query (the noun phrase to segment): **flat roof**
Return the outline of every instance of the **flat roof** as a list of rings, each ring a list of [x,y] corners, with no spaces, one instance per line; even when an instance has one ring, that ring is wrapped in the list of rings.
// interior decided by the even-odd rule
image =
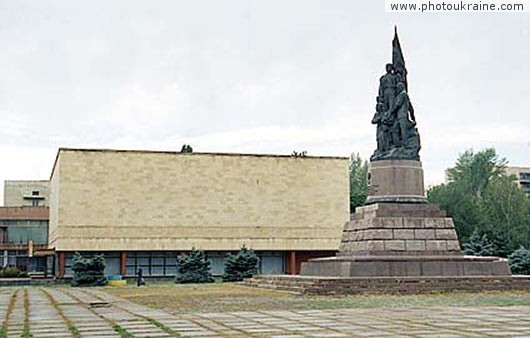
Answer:
[[[508,170],[519,171],[530,171],[530,166],[506,166],[505,168]]]
[[[245,157],[261,157],[284,158],[311,159],[325,159],[346,160],[350,157],[332,156],[314,156],[306,155],[302,157],[295,157],[292,155],[266,154],[257,154],[235,153],[209,152],[193,152],[189,153],[178,151],[145,150],[136,150],[114,149],[106,149],[74,148],[66,148],[62,147],[58,149],[57,153],[50,176],[51,181],[58,159],[60,153],[68,151],[75,152],[102,152],[125,153],[152,154],[166,154],[188,156],[222,156]]]

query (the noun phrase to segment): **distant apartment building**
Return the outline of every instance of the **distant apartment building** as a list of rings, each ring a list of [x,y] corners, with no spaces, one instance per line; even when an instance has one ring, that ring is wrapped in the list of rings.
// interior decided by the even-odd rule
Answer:
[[[33,272],[41,272],[44,274],[53,274],[53,251],[48,249],[48,229],[49,207],[16,206],[16,207],[0,207],[0,262],[1,268],[10,267],[16,267],[22,271]]]
[[[4,188],[4,207],[0,207],[0,268],[13,267],[32,273],[39,273],[45,275],[53,275],[54,261],[54,252],[48,248],[48,230],[49,210],[48,205],[50,193],[50,181],[5,181]]]
[[[507,167],[505,172],[509,175],[514,175],[516,178],[516,182],[525,192],[528,197],[530,197],[530,167],[518,167],[512,166],[514,167]]]
[[[4,206],[49,206],[50,186],[50,181],[46,180],[9,180],[4,182]]]

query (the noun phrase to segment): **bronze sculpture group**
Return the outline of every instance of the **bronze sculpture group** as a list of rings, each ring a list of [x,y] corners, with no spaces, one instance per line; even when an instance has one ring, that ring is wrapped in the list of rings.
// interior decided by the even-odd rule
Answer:
[[[386,65],[386,73],[380,78],[380,82],[375,114],[371,122],[377,125],[377,148],[371,157],[371,161],[402,159],[419,160],[420,140],[415,120],[414,111],[407,92],[407,73],[403,56],[396,31],[393,43],[393,52],[392,63]]]

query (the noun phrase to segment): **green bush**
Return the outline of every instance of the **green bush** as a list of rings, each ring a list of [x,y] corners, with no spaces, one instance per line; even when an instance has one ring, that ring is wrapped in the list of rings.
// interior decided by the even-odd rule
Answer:
[[[178,274],[175,280],[178,283],[210,283],[214,281],[210,272],[210,262],[206,258],[204,252],[193,248],[189,254],[180,256],[178,258]]]
[[[76,252],[73,257],[72,264],[72,268],[74,275],[71,284],[73,286],[100,286],[108,284],[104,272],[105,266],[104,255],[96,255],[88,257],[83,257],[80,253]]]
[[[27,273],[22,271],[15,267],[7,267],[0,271],[0,277],[11,278],[23,277],[27,277],[28,276]]]
[[[238,254],[234,255],[230,254],[226,257],[225,262],[225,271],[222,277],[223,281],[232,282],[237,281],[241,281],[245,278],[249,278],[258,273],[258,267],[259,259],[252,249],[247,249],[244,245]]]
[[[530,251],[523,246],[513,252],[509,257],[509,261],[510,267],[512,274],[525,275],[530,275]]]

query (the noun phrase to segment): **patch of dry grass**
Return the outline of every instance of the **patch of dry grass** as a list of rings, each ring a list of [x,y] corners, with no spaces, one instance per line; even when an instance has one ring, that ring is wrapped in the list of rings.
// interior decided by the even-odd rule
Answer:
[[[199,284],[156,284],[152,283],[145,287],[138,288],[133,286],[121,287],[104,287],[105,291],[110,293],[147,306],[163,309],[173,312],[205,312],[254,310],[283,308],[289,303],[302,297],[297,295],[281,292],[244,287],[231,283]]]
[[[299,310],[341,308],[407,307],[450,306],[502,306],[525,305],[530,306],[530,292],[494,292],[472,293],[455,293],[399,296],[400,295],[368,295],[346,296],[319,296],[301,295],[278,291],[260,289],[247,287],[232,283],[196,284],[151,283],[146,287],[138,288],[134,286],[120,287],[104,287],[105,291],[143,305],[164,310],[175,313],[198,312],[219,312],[242,311],[271,310]]]

